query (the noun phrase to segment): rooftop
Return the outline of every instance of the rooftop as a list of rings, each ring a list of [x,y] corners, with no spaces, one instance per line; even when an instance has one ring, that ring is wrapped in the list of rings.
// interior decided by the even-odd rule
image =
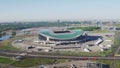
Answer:
[[[41,34],[48,37],[56,39],[72,39],[80,36],[83,32],[83,30],[79,29],[75,30],[65,31],[59,31],[61,32],[58,31],[57,33],[51,30],[44,30],[40,31],[40,35]]]

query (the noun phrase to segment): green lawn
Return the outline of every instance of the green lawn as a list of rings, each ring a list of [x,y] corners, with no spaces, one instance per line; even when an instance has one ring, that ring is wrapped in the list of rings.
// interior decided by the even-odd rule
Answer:
[[[21,60],[23,61],[17,61],[11,65],[21,67],[27,67],[34,66],[42,64],[51,64],[55,61],[53,59],[49,59],[39,58],[27,58],[25,59]]]
[[[117,52],[113,55],[118,55],[117,51],[116,51],[119,45],[119,43],[118,32],[116,32],[116,34],[114,44],[115,46],[114,51],[115,51]]]
[[[29,58],[25,57],[23,60],[19,61],[17,61],[7,58],[0,57],[0,63],[7,64],[18,67],[28,67],[35,66],[43,64],[44,65],[49,64],[60,63],[64,62],[68,62],[70,60],[64,59],[55,59],[41,58]]]
[[[94,30],[93,33],[106,33],[110,31],[107,30]]]
[[[10,62],[15,62],[9,58],[6,58],[0,57],[0,63],[7,64],[12,63]]]
[[[0,50],[19,50],[11,45],[11,40],[5,40],[7,41],[2,41],[0,44]]]
[[[19,36],[8,39],[10,40],[1,41],[0,44],[0,50],[19,50],[19,49],[12,46],[12,42],[17,39],[18,41],[18,39],[22,39],[26,37],[29,37],[25,35],[26,36]]]
[[[79,56],[101,56],[101,54],[97,52],[96,53],[88,52],[78,52],[66,51],[62,51],[61,53],[62,55],[66,55]]]
[[[85,31],[91,31],[100,29],[100,27],[96,26],[84,26],[86,27],[82,26],[84,27],[74,27],[68,28],[68,30],[81,29]]]
[[[63,59],[56,59],[55,61],[55,59],[41,58],[27,58],[25,59],[21,60],[23,61],[17,61],[11,65],[13,65],[14,66],[23,67],[27,67],[34,66],[41,65],[44,64],[42,65],[49,64],[60,63],[68,61],[69,60]]]

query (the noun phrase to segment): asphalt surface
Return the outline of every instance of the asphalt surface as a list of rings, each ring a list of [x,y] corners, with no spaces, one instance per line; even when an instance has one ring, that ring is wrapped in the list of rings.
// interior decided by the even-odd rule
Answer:
[[[118,41],[119,45],[119,46],[117,50],[118,52],[116,53],[120,54],[120,32],[118,32],[118,37],[119,43]]]
[[[52,54],[54,55],[49,55],[45,54],[45,55],[40,54],[28,53],[27,53],[26,57],[29,57],[34,58],[32,57],[41,58],[39,57],[43,58],[47,58],[60,59],[71,59],[84,60],[120,60],[120,57],[113,57],[115,56],[111,57],[113,56],[109,57],[84,57],[72,56],[68,56],[56,55]],[[0,50],[0,55],[2,56],[11,57],[19,55],[23,52],[20,51],[7,51],[9,50],[4,51]]]

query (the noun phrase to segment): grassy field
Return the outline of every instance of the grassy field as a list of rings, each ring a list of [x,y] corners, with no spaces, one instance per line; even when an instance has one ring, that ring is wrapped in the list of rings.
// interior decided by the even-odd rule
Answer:
[[[95,56],[93,57],[98,56],[105,56],[109,55],[112,50],[106,50],[108,51],[100,52],[93,52],[95,53],[91,52],[77,52],[65,51],[61,52],[62,55],[66,55],[79,56],[88,56],[86,57],[92,56],[90,57]]]
[[[39,58],[26,58],[21,61],[15,61],[8,58],[4,58],[0,57],[0,63],[1,63],[14,66],[19,67],[26,67],[37,66],[43,64],[43,65],[50,64],[59,63],[68,62],[71,60],[61,59],[53,59]],[[101,63],[110,65],[110,67],[112,67],[114,62],[114,65],[118,68],[120,67],[120,60],[90,60],[92,61]]]
[[[87,26],[83,27],[74,27],[68,28],[68,30],[81,29],[85,31],[91,31],[100,29],[100,27],[94,26]]]
[[[70,60],[62,59],[55,59],[41,58],[26,58],[20,61],[17,61],[7,58],[0,57],[0,63],[9,65],[19,67],[28,67],[40,65],[52,64],[57,63],[68,62]]]
[[[107,30],[94,30],[93,33],[106,33],[110,31]]]
[[[12,41],[11,40],[8,40],[0,42],[0,50],[18,50],[18,49],[12,46],[11,43]]]
[[[26,37],[31,37],[28,35],[22,35],[24,36],[19,36],[11,38],[7,40],[3,41],[0,42],[0,50],[19,50],[19,49],[12,46],[12,41],[25,38]]]
[[[53,59],[49,59],[39,58],[27,58],[25,59],[21,60],[23,61],[17,61],[11,65],[14,65],[12,66],[23,67],[27,67],[39,65],[44,64],[42,65],[47,64],[51,64],[55,61]]]
[[[14,61],[9,58],[6,58],[0,57],[0,63],[7,64],[11,63],[12,62]]]
[[[116,32],[116,34],[114,42],[115,47],[114,47],[113,51],[116,51],[116,52],[114,55],[117,55],[117,53],[116,49],[117,51],[117,49],[119,45],[119,43],[118,32]]]

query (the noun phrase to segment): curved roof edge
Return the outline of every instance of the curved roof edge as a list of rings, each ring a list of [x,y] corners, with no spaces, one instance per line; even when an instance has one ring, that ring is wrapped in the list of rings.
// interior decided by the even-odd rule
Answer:
[[[40,31],[40,33],[38,34],[40,34],[47,37],[54,39],[66,40],[67,39],[73,39],[78,37],[82,35],[84,31],[80,29],[75,29],[77,30],[70,30],[70,33],[56,33],[58,34],[55,33],[51,30],[44,30]]]

